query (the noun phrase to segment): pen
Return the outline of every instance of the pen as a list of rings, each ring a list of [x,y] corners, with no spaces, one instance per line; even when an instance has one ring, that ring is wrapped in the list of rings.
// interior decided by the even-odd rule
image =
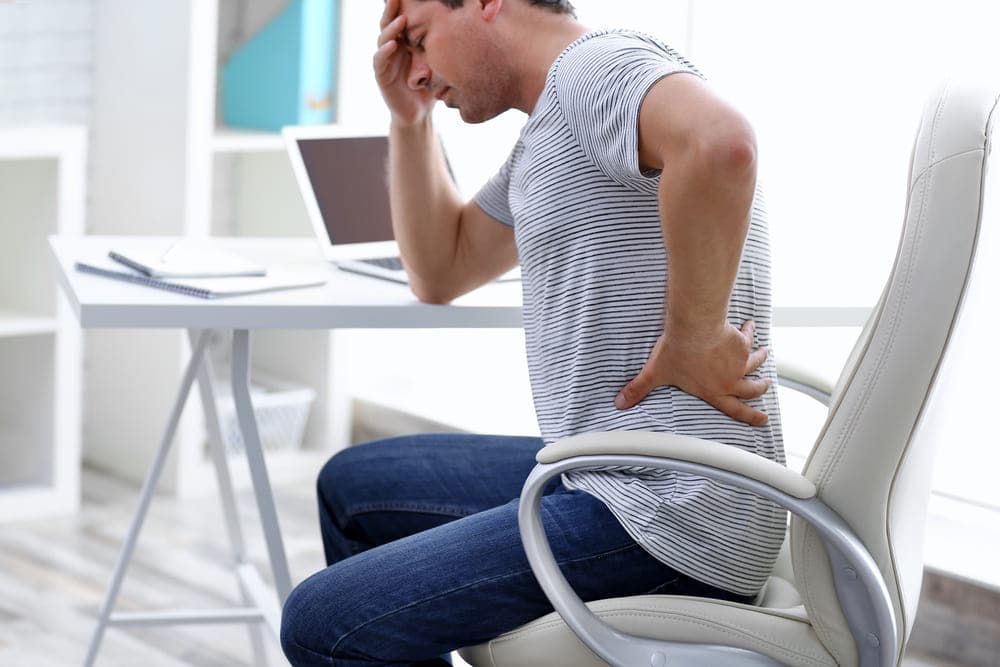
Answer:
[[[177,242],[175,242],[170,245],[160,258],[160,263],[166,263],[168,257],[171,253],[177,246]]]

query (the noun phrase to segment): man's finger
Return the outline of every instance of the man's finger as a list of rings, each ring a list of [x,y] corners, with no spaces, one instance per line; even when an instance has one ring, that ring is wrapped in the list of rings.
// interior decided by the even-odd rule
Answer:
[[[380,28],[385,28],[393,19],[397,17],[399,9],[399,0],[387,0],[380,21]]]
[[[732,396],[744,400],[748,400],[757,398],[767,392],[771,384],[770,380],[764,379],[743,378],[737,384],[731,392]]]
[[[768,416],[761,411],[753,408],[736,398],[731,396],[726,396],[712,402],[714,406],[734,419],[747,423],[753,426],[765,426],[768,422]]]
[[[748,375],[756,371],[764,362],[769,354],[769,348],[765,347],[754,351],[749,355],[744,374]]]
[[[631,408],[645,398],[656,386],[649,373],[644,368],[637,377],[627,384],[617,395],[614,402],[616,407],[620,410]]]
[[[405,17],[399,16],[383,28],[378,37],[377,43],[380,48],[389,41],[395,41],[399,39],[405,27]]]
[[[755,328],[755,324],[753,320],[749,319],[744,322],[741,328],[741,331],[745,337],[746,337],[750,340],[751,344],[753,343]]]
[[[384,77],[389,73],[391,66],[398,63],[398,59],[393,58],[398,44],[394,41],[389,41],[378,48],[373,59],[373,65],[376,75],[380,78]]]

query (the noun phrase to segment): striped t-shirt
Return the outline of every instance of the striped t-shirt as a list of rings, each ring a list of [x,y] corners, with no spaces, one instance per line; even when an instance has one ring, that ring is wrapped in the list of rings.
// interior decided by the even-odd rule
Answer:
[[[639,106],[655,82],[675,72],[699,73],[678,53],[651,37],[623,30],[588,33],[566,48],[549,70],[543,91],[506,163],[476,196],[477,203],[490,217],[513,227],[522,270],[525,335],[533,398],[544,443],[589,431],[642,430],[677,433],[721,442],[784,463],[775,386],[750,404],[770,415],[769,425],[756,428],[732,419],[703,401],[672,387],[658,387],[634,408],[620,412],[613,403],[617,392],[640,372],[663,328],[667,258],[658,211],[659,173],[641,173],[637,155]],[[743,595],[755,595],[769,575],[785,532],[785,513],[779,507],[750,493],[694,475],[640,468],[605,468],[564,474],[565,486],[590,492],[604,502],[638,543],[658,559],[703,582]],[[756,321],[756,347],[770,346],[771,310],[768,231],[759,188],[753,204],[751,224],[728,312],[728,321],[739,327],[747,318]],[[754,375],[775,378],[773,357]]]

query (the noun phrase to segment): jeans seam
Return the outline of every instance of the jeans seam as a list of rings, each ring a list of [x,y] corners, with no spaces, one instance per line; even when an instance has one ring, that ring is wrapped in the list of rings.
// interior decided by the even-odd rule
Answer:
[[[676,572],[674,577],[668,581],[660,583],[641,595],[653,595],[658,594],[658,591],[662,591],[665,587],[675,585],[680,579],[680,575]]]
[[[332,660],[334,654],[345,640],[365,627],[383,619],[399,613],[411,608],[474,586],[513,577],[520,576],[531,571],[531,567],[514,572],[487,578],[468,583],[410,603],[402,607],[384,613],[361,624],[342,635],[330,650],[330,656]],[[556,563],[560,569],[564,566],[592,559],[599,559],[631,549],[642,548],[635,542],[602,552]]]
[[[332,654],[328,655],[316,651],[302,645],[294,637],[286,640],[294,644],[296,648],[319,658],[325,661],[332,666],[334,662],[334,658]]]
[[[454,506],[436,505],[425,505],[417,503],[366,503],[368,504],[354,505],[345,509],[345,514],[352,517],[356,515],[380,511],[402,511],[419,512],[458,517],[465,517],[476,513],[476,510],[470,510],[458,509]]]

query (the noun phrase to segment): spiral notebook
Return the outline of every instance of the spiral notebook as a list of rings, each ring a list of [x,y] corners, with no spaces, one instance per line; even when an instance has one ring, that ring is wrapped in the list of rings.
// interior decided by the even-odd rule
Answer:
[[[109,256],[92,259],[80,260],[75,263],[76,270],[83,272],[208,299],[322,285],[327,282],[327,275],[320,270],[276,267],[267,271],[265,276],[252,276],[203,278],[160,278],[151,276],[114,261]]]
[[[266,267],[235,254],[218,248],[206,247],[202,244],[183,241],[176,241],[164,246],[151,246],[147,244],[136,247],[112,248],[109,255],[113,260],[154,278],[164,279],[181,278],[211,278],[253,276],[262,276],[267,274]]]

